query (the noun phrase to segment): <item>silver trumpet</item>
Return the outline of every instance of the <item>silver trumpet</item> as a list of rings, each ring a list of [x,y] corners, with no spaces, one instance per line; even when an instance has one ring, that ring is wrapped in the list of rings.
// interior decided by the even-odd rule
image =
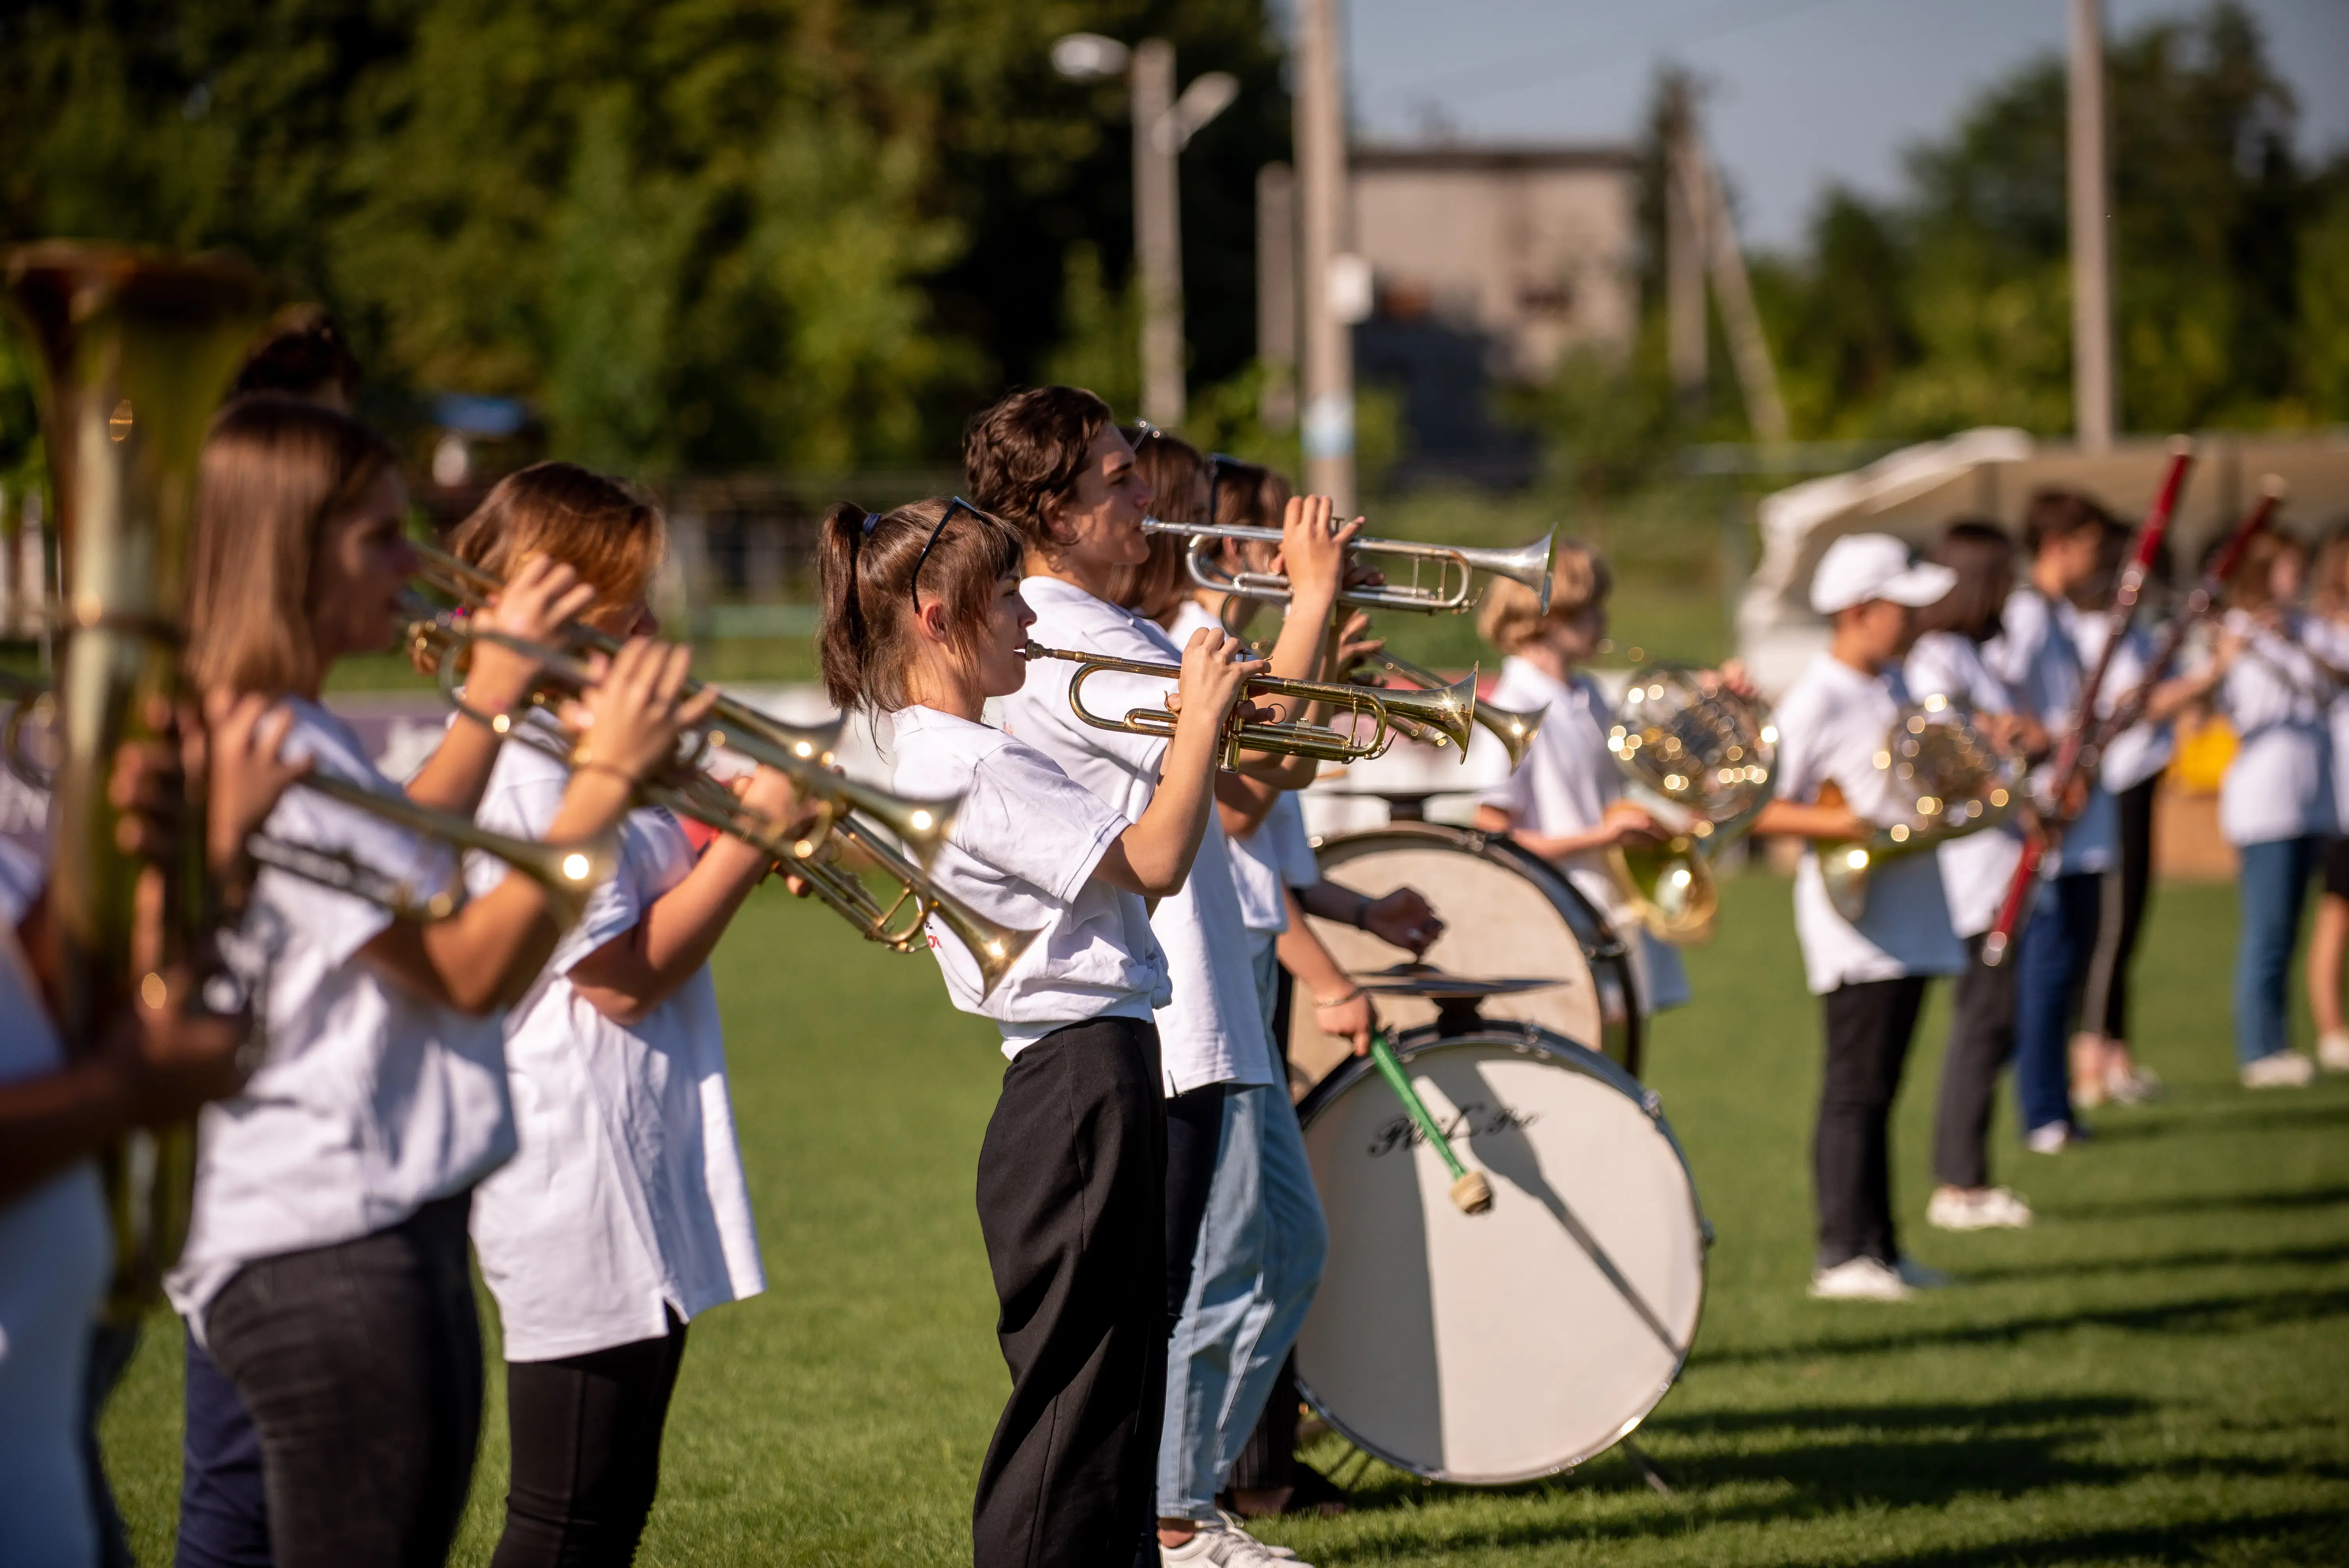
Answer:
[[[1969,708],[1938,693],[1903,709],[1873,760],[1877,770],[1889,774],[1909,806],[1910,820],[1876,828],[1867,839],[1817,844],[1816,850],[1829,903],[1847,921],[1857,923],[1865,913],[1872,873],[1889,861],[1937,848],[1940,843],[2002,825],[2019,805],[2019,761],[1977,726]],[[1831,782],[1821,789],[1821,803],[1843,804],[1842,792]]]
[[[1708,940],[1717,917],[1720,893],[1711,864],[1724,849],[1746,831],[1772,795],[1777,731],[1764,706],[1685,668],[1656,665],[1636,672],[1618,707],[1609,738],[1609,749],[1626,778],[1674,808],[1686,824],[1657,845],[1610,851],[1614,873],[1642,923],[1658,938],[1679,945]]]
[[[1402,610],[1427,614],[1464,612],[1474,604],[1473,578],[1479,572],[1513,579],[1538,591],[1541,613],[1547,613],[1555,532],[1516,548],[1483,548],[1363,538],[1354,540],[1349,549],[1354,553],[1395,557],[1410,562],[1410,580],[1345,590],[1338,596],[1340,603],[1365,608]],[[1225,541],[1280,544],[1283,536],[1280,529],[1247,525],[1178,523],[1146,518],[1142,525],[1146,532],[1183,536],[1191,542],[1186,560],[1190,577],[1197,586],[1261,602],[1287,604],[1291,596],[1287,575],[1277,573],[1224,569],[1217,561],[1218,545]],[[1423,568],[1434,570],[1433,582],[1421,581]]]

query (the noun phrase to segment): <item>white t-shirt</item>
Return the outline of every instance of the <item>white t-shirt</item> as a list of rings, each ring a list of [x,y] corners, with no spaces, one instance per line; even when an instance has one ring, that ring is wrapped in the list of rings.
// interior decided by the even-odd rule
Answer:
[[[1300,807],[1293,792],[1284,792],[1253,833],[1229,841],[1236,889],[1245,926],[1256,938],[1275,938],[1288,929],[1286,888],[1310,885],[1319,879]],[[1195,630],[1221,630],[1219,624],[1196,600],[1185,599],[1178,608],[1169,635],[1178,647],[1186,644]]]
[[[97,1562],[98,1545],[82,1451],[83,1405],[90,1332],[111,1264],[110,1233],[97,1167],[86,1161],[58,1172],[0,1208],[0,1563],[80,1565]],[[64,1066],[64,1052],[17,942],[14,911],[0,932],[0,1085],[46,1076]]]
[[[2219,808],[2222,837],[2239,845],[2333,833],[2336,827],[2330,713],[2340,694],[2301,644],[2307,619],[2294,612],[2287,617],[2287,635],[2279,636],[2240,610],[2226,614],[2226,629],[2248,638],[2248,646],[2229,668],[2218,689],[2219,704],[2239,736],[2239,749],[2222,781]]]
[[[718,1001],[707,965],[635,1024],[616,1023],[579,995],[567,976],[577,963],[642,922],[652,904],[686,877],[696,859],[689,840],[665,810],[636,810],[624,820],[616,873],[591,895],[579,923],[564,935],[531,993],[505,1016],[505,1056],[520,1147],[514,1158],[476,1190],[470,1225],[483,1275],[499,1305],[507,1361],[551,1360],[662,1336],[667,1307],[687,1321],[712,1306],[760,1294],[765,1284],[730,1107]],[[485,829],[541,840],[558,814],[570,774],[560,762],[528,745],[503,746],[476,818]],[[504,868],[491,861],[467,866],[478,892],[495,886]]]
[[[2334,787],[2335,833],[2349,824],[2349,687],[2336,693],[2326,706],[2332,770]],[[2310,614],[2303,626],[2302,638],[2307,647],[2320,659],[2335,669],[2349,670],[2349,625],[2322,614]]]
[[[1184,888],[1157,903],[1149,918],[1166,957],[1173,995],[1156,1017],[1169,1096],[1222,1081],[1248,1087],[1282,1082],[1263,1022],[1250,944],[1235,882],[1228,841],[1213,810]],[[1139,820],[1155,792],[1165,739],[1102,730],[1079,721],[1069,705],[1069,687],[1078,666],[1060,659],[1031,662],[1021,690],[1003,700],[1004,729],[1040,751],[1128,821]],[[1030,635],[1043,646],[1165,664],[1179,664],[1182,650],[1155,624],[1057,579],[1030,576],[1021,584],[1022,595],[1038,617]],[[1089,709],[1113,717],[1137,707],[1162,707],[1172,681],[1110,672],[1088,679],[1082,692]]]
[[[260,985],[259,1014],[268,1044],[263,1064],[240,1094],[202,1111],[194,1209],[185,1251],[166,1282],[171,1301],[203,1337],[204,1315],[213,1296],[248,1261],[355,1240],[399,1223],[425,1203],[468,1191],[512,1155],[516,1145],[499,1018],[471,1016],[428,1001],[353,959],[393,918],[363,899],[264,867],[255,883],[246,930],[275,949]],[[325,851],[337,851],[423,888],[441,885],[453,865],[448,850],[299,785],[288,789],[264,825],[267,835]],[[313,758],[316,770],[393,796],[398,789],[374,769],[356,735],[317,703],[287,697],[295,720],[283,754]]]
[[[2100,779],[2105,788],[2116,795],[2160,774],[2175,755],[2176,742],[2173,724],[2139,722],[2112,738],[2100,759]],[[2099,717],[2109,717],[2147,680],[2155,641],[2142,626],[2131,624],[2116,648],[2099,695]],[[2075,629],[2082,657],[2091,665],[2099,655],[2106,638],[2107,622],[2104,616],[2079,616]]]
[[[1911,975],[1956,974],[1967,962],[1953,929],[1937,854],[1909,854],[1886,860],[1872,871],[1863,919],[1856,925],[1844,920],[1828,901],[1815,848],[1806,847],[1795,882],[1795,913],[1810,991],[1822,995],[1842,985]],[[1786,800],[1809,803],[1831,779],[1856,814],[1871,822],[1886,826],[1910,820],[1889,771],[1874,766],[1908,693],[1897,672],[1872,677],[1822,652],[1778,703],[1777,796]]]
[[[1506,656],[1490,700],[1512,710],[1548,710],[1523,761],[1499,784],[1477,795],[1478,801],[1507,810],[1517,830],[1539,834],[1582,833],[1600,826],[1608,805],[1624,795],[1625,779],[1607,743],[1613,713],[1603,689],[1587,675],[1560,683],[1523,656]],[[1625,942],[1643,1013],[1651,1013],[1686,1004],[1692,995],[1678,949],[1645,930],[1603,851],[1562,857],[1556,864],[1568,880],[1607,917]]]
[[[1984,665],[2011,690],[2016,710],[2034,716],[2046,729],[2056,750],[2071,730],[2089,657],[2084,650],[2086,617],[2067,601],[2053,602],[2033,588],[2023,587],[2013,593],[2002,609],[2002,632],[1980,649]],[[2081,813],[2065,830],[2059,846],[2046,853],[2040,871],[2044,878],[2101,872],[2113,866],[2117,846],[2117,809],[2109,792],[2100,782],[2091,788]],[[2034,786],[2044,784],[2053,755],[2033,778]]]
[[[1987,933],[1994,925],[2024,846],[2022,827],[2012,819],[2002,826],[1943,842],[1937,851],[1953,930],[1963,938]],[[1920,636],[1904,666],[1905,685],[1914,700],[1940,695],[1962,702],[1979,714],[2004,714],[2013,711],[2011,693],[1982,660],[1979,645],[1956,632],[1936,631]]]
[[[1040,932],[1004,978],[982,999],[977,964],[964,945],[934,919],[929,925],[930,941],[956,1007],[997,1020],[1007,1059],[1058,1028],[1104,1016],[1146,1019],[1168,999],[1167,965],[1141,897],[1092,875],[1103,854],[1132,823],[1071,779],[1049,757],[994,727],[930,708],[914,706],[894,714],[895,789],[919,799],[962,795],[953,827],[929,873],[941,889],[976,912],[1013,929]]]

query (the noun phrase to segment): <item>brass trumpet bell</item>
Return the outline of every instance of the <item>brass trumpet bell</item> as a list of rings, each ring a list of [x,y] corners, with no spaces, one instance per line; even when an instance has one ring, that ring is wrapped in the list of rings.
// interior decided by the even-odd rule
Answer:
[[[1499,707],[1480,697],[1475,706],[1474,723],[1494,736],[1505,748],[1512,770],[1521,765],[1540,729],[1547,714],[1547,707],[1525,713]],[[1380,667],[1423,689],[1442,689],[1445,684],[1433,672],[1382,650],[1369,656]]]
[[[1350,547],[1353,553],[1395,557],[1410,562],[1410,580],[1341,591],[1339,603],[1363,608],[1402,610],[1425,614],[1464,612],[1474,604],[1473,578],[1478,573],[1508,577],[1537,591],[1542,614],[1547,611],[1555,540],[1555,531],[1521,546],[1500,548],[1460,546],[1357,537]],[[1186,537],[1191,542],[1186,563],[1193,583],[1199,587],[1266,603],[1287,603],[1291,597],[1288,577],[1283,573],[1225,570],[1216,559],[1221,542],[1281,543],[1280,529],[1244,525],[1180,523],[1145,518],[1144,531]],[[1419,573],[1429,565],[1436,571],[1433,583],[1422,583]]]
[[[851,818],[842,820],[823,847],[793,867],[792,874],[807,883],[812,894],[857,926],[867,938],[900,953],[913,953],[927,944],[926,922],[935,917],[968,952],[978,969],[981,998],[992,993],[1040,932],[1011,928],[985,917],[937,888],[923,872]],[[865,879],[870,872],[885,882],[885,896],[876,897]]]
[[[1700,944],[1712,936],[1720,903],[1713,861],[1748,829],[1773,794],[1777,731],[1761,705],[1680,666],[1652,665],[1636,672],[1618,705],[1609,738],[1609,750],[1627,779],[1686,816],[1686,828],[1658,846],[1617,849],[1609,856],[1618,882],[1642,924],[1659,939],[1677,944]]]
[[[1610,861],[1619,882],[1628,890],[1643,925],[1660,939],[1677,945],[1693,945],[1711,940],[1719,911],[1718,884],[1698,836],[1679,833],[1657,847],[1619,847],[1611,851]]]

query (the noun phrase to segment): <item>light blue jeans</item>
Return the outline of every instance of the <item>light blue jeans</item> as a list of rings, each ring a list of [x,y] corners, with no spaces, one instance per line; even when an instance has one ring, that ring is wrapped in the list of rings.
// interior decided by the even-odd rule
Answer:
[[[1157,1479],[1158,1516],[1207,1520],[1215,1515],[1215,1496],[1247,1443],[1312,1301],[1326,1258],[1329,1236],[1296,1116],[1284,1085],[1229,1088],[1224,1103],[1222,1145],[1194,1256],[1191,1286],[1169,1347],[1167,1390]]]
[[[2311,836],[2240,845],[2240,936],[2234,983],[2233,1009],[2238,1063],[2247,1064],[2287,1049],[2288,980],[2311,876],[2316,867],[2320,841]]]

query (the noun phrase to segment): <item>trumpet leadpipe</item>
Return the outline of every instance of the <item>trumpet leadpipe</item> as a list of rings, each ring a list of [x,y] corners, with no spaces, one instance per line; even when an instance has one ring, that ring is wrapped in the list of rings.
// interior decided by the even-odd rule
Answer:
[[[1473,579],[1476,573],[1508,577],[1537,591],[1540,614],[1547,613],[1555,531],[1521,546],[1500,548],[1461,546],[1359,537],[1350,543],[1350,552],[1400,557],[1413,563],[1410,583],[1366,585],[1341,591],[1338,602],[1356,607],[1394,609],[1423,614],[1464,612],[1474,603]],[[1145,518],[1144,531],[1185,537],[1192,542],[1186,563],[1196,586],[1268,603],[1287,603],[1292,595],[1284,573],[1223,570],[1214,560],[1216,545],[1223,541],[1279,544],[1284,537],[1280,529],[1235,524],[1188,524]],[[1421,583],[1417,573],[1423,563],[1435,566],[1434,583]]]

